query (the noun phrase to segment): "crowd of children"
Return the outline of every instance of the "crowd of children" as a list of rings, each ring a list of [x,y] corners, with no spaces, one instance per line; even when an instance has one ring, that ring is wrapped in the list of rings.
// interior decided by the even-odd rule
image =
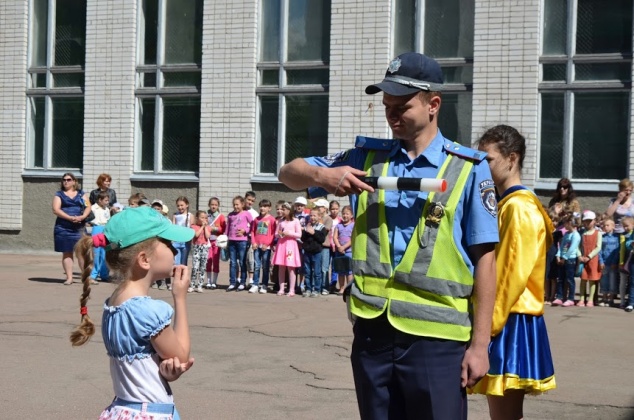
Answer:
[[[329,202],[322,198],[311,202],[300,196],[292,203],[279,200],[275,206],[275,217],[271,214],[273,207],[270,200],[262,199],[254,209],[256,194],[250,190],[243,196],[235,196],[232,201],[232,211],[225,216],[220,212],[220,200],[216,197],[209,198],[207,210],[190,211],[189,198],[182,196],[177,198],[172,216],[161,199],[150,201],[141,193],[133,194],[128,201],[128,207],[150,206],[176,225],[191,228],[195,231],[193,241],[172,243],[177,252],[174,265],[187,265],[190,252],[192,257],[189,293],[218,289],[221,255],[225,255],[229,265],[226,291],[244,291],[263,294],[273,290],[277,295],[315,297],[332,293],[340,294],[352,278],[352,246],[353,214],[350,206],[341,207],[337,201]],[[556,228],[553,234],[554,241],[547,257],[546,304],[565,307],[618,307],[628,312],[634,311],[634,272],[632,254],[634,239],[634,218],[627,216],[620,219],[623,232],[616,233],[614,218],[588,210],[581,213],[551,208],[550,215]],[[119,203],[111,204],[107,193],[100,192],[91,208],[94,217],[91,221],[92,235],[101,234],[111,215],[123,209]],[[103,249],[95,248],[93,268],[89,279],[92,284],[110,280]],[[152,284],[153,288],[171,290],[170,278]],[[579,283],[579,300],[575,295],[577,279]]]
[[[329,202],[323,198],[309,202],[305,197],[297,197],[294,202],[278,201],[272,215],[273,205],[269,199],[261,199],[255,209],[256,194],[249,190],[245,195],[234,197],[231,204],[232,211],[225,215],[220,211],[220,200],[216,197],[209,198],[208,209],[191,210],[188,198],[183,196],[177,198],[174,211],[170,216],[168,208],[160,198],[150,201],[141,193],[132,194],[128,201],[128,208],[147,206],[154,209],[175,225],[193,229],[194,235],[192,241],[171,243],[176,252],[174,265],[187,265],[191,253],[191,280],[187,291],[201,293],[205,290],[216,290],[219,284],[220,260],[228,261],[228,276],[225,290],[264,294],[270,291],[290,297],[300,294],[305,297],[316,297],[333,293],[339,295],[352,279],[352,258],[351,237],[354,224],[351,207],[344,206],[339,217],[340,204],[336,201]],[[95,218],[91,223],[93,236],[102,233],[111,215],[123,209],[121,205],[110,205],[107,193],[102,193],[92,208]],[[95,248],[93,269],[89,280],[91,284],[98,284],[97,280],[108,281],[109,277],[103,249]],[[171,291],[170,277],[153,283],[152,288]]]
[[[615,222],[613,218],[605,214],[598,216],[594,211],[586,210],[582,214],[567,212],[559,213],[551,211],[550,216],[556,229],[553,233],[553,244],[547,259],[550,267],[547,271],[545,302],[553,306],[576,307],[617,307],[628,312],[634,311],[634,271],[632,255],[634,240],[634,218],[627,216],[621,219],[624,232],[620,234],[615,232]],[[575,299],[576,279],[579,279],[579,299]],[[618,298],[619,304],[614,302]]]

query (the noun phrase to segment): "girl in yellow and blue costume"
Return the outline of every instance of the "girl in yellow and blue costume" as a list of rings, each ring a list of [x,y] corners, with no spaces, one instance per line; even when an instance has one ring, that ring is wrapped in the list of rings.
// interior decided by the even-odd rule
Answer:
[[[525,152],[525,141],[522,135],[512,127],[501,125],[490,129],[479,139],[479,149],[488,152],[487,158],[498,193],[503,192],[498,201],[498,220],[500,241],[496,246],[497,290],[492,323],[492,338],[489,350],[490,370],[469,392],[488,395],[491,418],[522,418],[523,401],[525,394],[540,394],[556,387],[553,364],[544,317],[544,285],[547,251],[551,245],[553,226],[547,213],[533,192],[521,185],[520,173]]]

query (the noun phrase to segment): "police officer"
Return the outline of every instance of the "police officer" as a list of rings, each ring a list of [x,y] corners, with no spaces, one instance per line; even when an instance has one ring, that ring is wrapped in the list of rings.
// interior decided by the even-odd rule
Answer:
[[[279,179],[293,190],[311,187],[308,192],[315,197],[330,193],[340,196],[349,195],[355,208],[355,228],[353,232],[353,260],[354,282],[350,290],[349,309],[355,319],[351,359],[361,419],[467,419],[466,386],[473,386],[488,370],[488,349],[496,280],[494,245],[498,242],[497,213],[495,191],[485,153],[467,148],[444,138],[437,125],[441,103],[442,73],[437,61],[418,53],[406,53],[392,60],[382,82],[365,88],[368,95],[382,91],[386,118],[396,140],[357,137],[356,148],[329,156],[296,159],[281,168]],[[447,179],[448,187],[445,192],[391,191],[375,190],[358,178],[366,175]]]

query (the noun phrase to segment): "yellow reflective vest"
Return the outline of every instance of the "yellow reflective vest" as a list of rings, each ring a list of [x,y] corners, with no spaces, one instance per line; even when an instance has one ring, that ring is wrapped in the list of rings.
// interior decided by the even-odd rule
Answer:
[[[459,341],[469,341],[471,333],[471,297],[473,286],[473,276],[454,242],[453,231],[455,212],[474,163],[450,153],[439,171],[437,177],[446,179],[448,187],[445,192],[429,194],[420,219],[415,229],[400,263],[393,270],[385,211],[385,191],[377,189],[372,193],[364,192],[359,196],[352,238],[353,244],[353,265],[354,283],[351,288],[350,312],[355,316],[368,319],[376,318],[386,311],[389,321],[396,329],[414,335]],[[373,151],[369,152],[365,162],[365,170],[372,176],[386,176],[389,162],[388,151]]]

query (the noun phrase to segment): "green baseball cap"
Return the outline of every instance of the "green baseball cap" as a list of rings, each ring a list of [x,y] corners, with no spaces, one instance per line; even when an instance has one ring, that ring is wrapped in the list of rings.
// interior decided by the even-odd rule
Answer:
[[[110,244],[105,249],[109,250],[128,247],[148,239],[156,237],[171,241],[180,242],[189,242],[193,237],[195,232],[191,228],[175,225],[153,208],[149,207],[140,207],[136,208],[128,208],[114,215],[105,226],[104,233]]]

